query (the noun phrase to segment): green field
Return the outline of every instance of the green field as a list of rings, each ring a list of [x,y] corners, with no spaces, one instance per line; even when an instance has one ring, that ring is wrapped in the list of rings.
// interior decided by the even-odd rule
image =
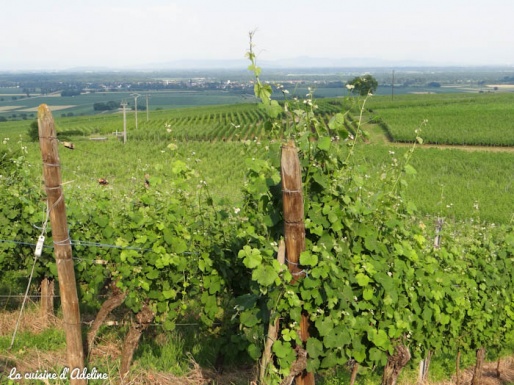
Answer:
[[[426,143],[461,145],[501,146],[514,146],[514,93],[492,94],[478,94],[418,95],[405,95],[397,96],[393,101],[386,97],[377,97],[370,100],[368,107],[373,110],[374,118],[382,121],[391,139],[398,142],[413,142],[415,137],[414,131],[422,126],[422,136]]]
[[[118,103],[124,101],[128,102],[128,109],[132,109],[134,105],[133,92],[125,91],[94,92],[86,93],[75,96],[64,97],[57,93],[49,95],[43,95],[35,93],[27,97],[20,88],[0,88],[0,117],[11,120],[21,120],[35,118],[36,114],[35,110],[39,104],[46,103],[53,109],[55,117],[88,116],[99,114],[108,114],[113,112],[95,111],[93,107],[95,103],[105,103],[111,101]],[[141,96],[138,100],[138,106],[143,107],[139,112],[146,114],[146,95],[149,95],[148,104],[151,114],[157,110],[211,105],[249,103],[256,102],[255,98],[251,95],[238,90],[193,90],[182,89],[178,90],[169,90],[138,92]],[[326,87],[314,84],[312,88],[317,98],[340,98],[348,95],[348,91],[341,87]],[[290,98],[298,97],[302,100],[309,91],[305,84],[288,86]],[[397,87],[395,91],[399,97],[412,92],[423,92],[426,88]],[[459,92],[459,88],[441,88],[436,92],[443,94]],[[390,95],[389,87],[382,86],[377,89],[377,95]]]
[[[42,103],[48,104],[54,112],[55,117],[77,115],[91,115],[100,113],[93,110],[94,103],[113,101],[120,103],[124,101],[129,103],[128,110],[134,106],[134,99],[131,92],[94,92],[71,97],[62,97],[58,94],[50,96],[34,96],[29,98],[20,96],[15,100],[10,96],[3,96],[0,102],[0,115],[10,119],[14,113],[18,119],[24,114],[29,118],[34,117],[36,107]],[[180,108],[194,106],[227,104],[246,103],[254,101],[253,97],[244,94],[221,91],[196,91],[178,90],[176,91],[154,91],[149,93],[149,108],[151,112],[160,109]],[[138,99],[138,104],[146,107],[145,93],[141,93],[142,96]]]
[[[144,173],[157,174],[164,173],[170,156],[181,156],[191,161],[191,165],[198,173],[197,181],[206,180],[218,201],[227,201],[234,205],[239,204],[240,190],[245,174],[244,158],[249,147],[247,141],[261,143],[257,153],[263,154],[267,147],[263,125],[264,113],[254,104],[200,106],[192,108],[152,111],[147,122],[145,113],[138,114],[139,128],[135,129],[134,112],[127,114],[128,143],[124,145],[112,134],[123,130],[122,114],[115,114],[65,118],[56,117],[56,125],[63,138],[75,141],[76,150],[62,152],[65,176],[76,184],[83,183],[95,184],[98,178],[104,177],[112,181],[112,186],[123,186],[131,183],[132,178],[141,179]],[[514,212],[514,152],[465,151],[457,149],[435,149],[418,146],[412,161],[418,175],[411,177],[406,192],[422,212],[428,215],[442,215],[462,219],[480,216],[483,220],[506,223],[511,220]],[[457,141],[475,144],[507,145],[514,132],[509,105],[514,95],[418,95],[399,97],[393,102],[383,97],[375,97],[368,101],[368,106],[373,112],[370,116],[380,116],[391,129],[391,134],[398,141],[397,133],[405,132],[405,141],[413,141],[415,129],[424,118],[430,121],[420,134],[426,142],[434,142],[437,137],[447,138],[443,143],[453,143],[448,139],[450,134],[460,136]],[[360,159],[378,172],[381,165],[395,157],[401,159],[405,149],[375,138],[370,139],[372,144],[360,144],[357,149]],[[1,136],[11,137],[10,146],[19,134],[25,135],[29,121],[0,123]],[[29,144],[32,161],[39,162],[38,147]],[[332,104],[326,103],[324,108],[334,112],[342,108],[338,101]],[[481,129],[483,120],[476,120],[481,115],[488,115],[487,128]],[[104,137],[107,141],[91,141],[90,136]],[[172,142],[179,148],[172,153],[167,146]],[[469,139],[474,132],[487,139]],[[474,209],[478,203],[480,212]]]

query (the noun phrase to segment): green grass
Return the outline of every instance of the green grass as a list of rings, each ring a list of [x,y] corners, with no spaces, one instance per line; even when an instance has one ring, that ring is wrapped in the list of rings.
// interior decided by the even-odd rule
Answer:
[[[417,174],[406,178],[408,185],[406,189],[406,198],[414,203],[422,213],[461,220],[472,218],[485,220],[489,222],[506,223],[512,220],[514,213],[514,176],[513,172],[514,158],[514,152],[463,151],[456,149],[443,149],[418,147],[415,151],[410,164],[417,170]],[[360,146],[357,150],[357,162],[366,164],[375,170],[379,170],[379,165],[389,162],[394,158],[401,162],[404,154],[409,150],[405,147],[398,147],[377,144]],[[474,208],[477,203],[479,210]]]
[[[39,333],[23,332],[18,332],[16,336],[12,351],[22,355],[28,350],[32,348],[37,348],[41,350],[48,351],[63,349],[65,346],[65,339],[64,330],[55,328],[48,328]],[[0,351],[7,351],[11,345],[12,335],[4,335],[0,337]]]

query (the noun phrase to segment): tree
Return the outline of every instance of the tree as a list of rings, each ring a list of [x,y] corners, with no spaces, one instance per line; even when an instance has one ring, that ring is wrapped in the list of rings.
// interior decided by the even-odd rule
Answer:
[[[366,96],[370,93],[374,93],[378,86],[378,81],[371,75],[367,74],[367,75],[356,77],[347,83],[347,88],[351,89],[351,93],[357,93],[362,96]]]
[[[106,111],[115,110],[119,108],[121,103],[113,101],[106,102],[108,103],[100,102],[94,103],[93,107],[94,111]]]
[[[81,94],[82,90],[80,89],[69,88],[61,91],[61,96],[64,97],[69,97],[78,96]]]
[[[37,120],[36,120],[31,123],[27,132],[28,135],[31,141],[35,142],[39,140],[38,124]]]

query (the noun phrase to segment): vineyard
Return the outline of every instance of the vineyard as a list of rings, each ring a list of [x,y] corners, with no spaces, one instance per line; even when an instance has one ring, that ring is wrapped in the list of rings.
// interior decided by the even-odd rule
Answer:
[[[425,143],[467,145],[496,146],[514,146],[514,113],[511,107],[514,100],[514,94],[508,93],[506,94],[455,94],[442,96],[422,95],[398,96],[394,101],[382,97],[371,101],[370,107],[373,111],[375,119],[382,124],[391,140],[399,142],[411,142],[415,139],[412,129],[422,121],[427,119],[427,123],[423,129]]]
[[[338,383],[334,373],[343,372],[344,381],[371,381],[395,384],[403,368],[417,368],[421,360],[452,362],[452,368],[477,354],[479,367],[486,353],[490,361],[511,355],[514,348],[514,254],[512,153],[467,153],[423,148],[422,141],[509,146],[509,95],[492,99],[490,95],[427,97],[409,96],[391,103],[381,98],[365,100],[350,98],[315,101],[310,91],[306,98],[272,103],[270,87],[257,81],[256,93],[262,105],[247,104],[152,112],[149,121],[141,112],[137,130],[131,113],[126,145],[111,134],[121,131],[120,115],[59,119],[56,123],[63,180],[61,188],[66,205],[71,245],[81,311],[92,320],[85,326],[88,366],[109,374],[113,381],[135,382],[144,360],[158,362],[168,346],[157,338],[171,339],[180,348],[181,325],[194,324],[197,341],[190,350],[177,353],[181,366],[173,368],[161,362],[160,371],[184,374],[189,370],[188,356],[211,369],[214,382],[227,364],[244,367],[250,363],[256,367],[242,383],[284,384],[296,377],[296,384],[309,384],[309,373],[318,373],[318,384]],[[33,268],[32,290],[58,278],[52,245],[62,243],[47,226],[50,211],[41,184],[41,155],[36,144],[17,137],[16,125],[9,123],[0,150],[1,173],[0,246],[0,294],[23,291]],[[285,218],[281,166],[281,147],[290,139],[298,150],[303,195],[305,247],[295,263],[287,250],[283,264],[277,258],[289,219]],[[0,379],[27,358],[29,343],[16,340],[9,354],[0,353]],[[370,142],[366,132],[373,122],[385,127],[393,140],[413,142],[408,149]],[[113,357],[114,367],[97,357],[105,338],[114,338],[121,347]],[[9,351],[13,325],[0,333],[0,348]],[[35,243],[40,235],[46,235],[42,256],[34,258]],[[489,116],[480,105],[486,98],[499,109]],[[60,373],[63,365],[36,368]],[[106,324],[108,319],[121,325],[115,332]],[[299,332],[305,322],[309,323],[306,339]],[[74,144],[73,151],[61,145],[70,139]],[[279,334],[269,336],[278,323]],[[478,368],[473,381],[481,381]],[[477,123],[487,120],[487,130]],[[452,180],[440,182],[441,174]],[[490,177],[483,185],[484,171]]]

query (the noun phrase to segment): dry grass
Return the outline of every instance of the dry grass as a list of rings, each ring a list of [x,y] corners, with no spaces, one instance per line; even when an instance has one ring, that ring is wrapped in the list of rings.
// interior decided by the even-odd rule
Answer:
[[[51,326],[60,327],[62,320],[56,317],[52,317],[51,319],[47,320],[41,316],[37,310],[28,308],[24,311],[20,320],[17,332],[30,332],[36,334]],[[0,312],[0,336],[12,335],[18,321],[19,311],[13,312]]]
[[[514,357],[509,357],[501,360],[500,373],[499,379],[496,372],[497,366],[497,362],[485,363],[483,369],[481,385],[505,385],[514,383]],[[473,377],[474,368],[472,367],[461,371],[459,385],[470,385]],[[424,385],[456,385],[457,383],[455,376],[448,380],[436,382],[427,381]],[[399,385],[416,385],[416,383],[408,382],[403,382]]]
[[[76,107],[76,105],[52,105],[54,106],[49,106],[50,110],[53,111],[57,111],[74,107]],[[27,112],[37,112],[38,108],[39,107],[32,107],[30,108],[25,108],[18,111],[22,112],[20,111]]]
[[[121,355],[121,341],[113,336],[100,337],[95,345],[88,360],[90,369],[96,365],[106,368],[108,379],[103,383],[111,385],[148,385],[152,384],[169,385],[242,384],[249,384],[254,377],[253,369],[249,368],[245,369],[228,370],[221,374],[210,368],[203,368],[190,356],[190,370],[186,375],[178,376],[168,373],[138,367],[136,363],[127,378],[122,383],[119,371],[119,359]],[[65,349],[50,351],[43,351],[37,348],[29,348],[31,349],[0,352],[0,380],[9,374],[12,368],[16,368],[18,373],[32,373],[45,370],[49,373],[55,373],[59,374],[66,365],[66,353]],[[35,307],[29,307],[26,312],[22,315],[18,329],[18,333],[24,332],[39,333],[50,327],[62,328],[62,320],[54,317],[48,324],[44,321]],[[0,336],[11,336],[15,328],[19,312],[0,312]],[[65,383],[58,380],[52,380],[51,385],[60,385]],[[31,381],[21,380],[19,384],[27,384]]]
[[[136,372],[130,375],[125,384],[138,385],[153,385],[157,384],[162,385],[213,385],[254,384],[255,375],[253,369],[240,369],[231,371],[227,371],[222,374],[218,374],[214,370],[202,368],[191,358],[191,363],[192,367],[188,374],[179,377],[172,374],[153,371],[135,370]]]
[[[210,368],[203,368],[190,356],[190,370],[186,375],[178,376],[168,373],[138,367],[136,363],[128,377],[122,383],[119,371],[119,358],[121,354],[121,341],[114,336],[107,336],[98,340],[88,360],[92,367],[96,363],[108,368],[108,379],[103,383],[111,385],[194,385],[251,384],[255,378],[254,368],[239,368],[232,370],[226,370],[222,375]],[[47,370],[48,372],[59,373],[62,368],[66,366],[66,353],[64,349],[53,351],[42,351],[37,348],[31,348],[21,354],[17,352],[0,352],[0,377],[7,375],[14,366],[19,373],[24,373]],[[497,362],[485,364],[481,385],[503,385],[514,383],[514,356],[501,360],[500,379],[496,374]],[[48,324],[39,316],[38,310],[33,308],[26,311],[22,317],[18,331],[23,332],[39,333],[50,326],[60,328],[62,320],[55,318]],[[0,312],[0,335],[7,336],[12,334],[18,317],[18,312]],[[460,385],[470,385],[473,374],[473,368],[469,368],[461,372]],[[429,382],[425,385],[457,385],[456,378],[440,382]],[[61,381],[52,381],[52,385],[60,385]],[[416,385],[408,382],[402,382],[401,385]],[[30,383],[21,380],[20,384]]]

